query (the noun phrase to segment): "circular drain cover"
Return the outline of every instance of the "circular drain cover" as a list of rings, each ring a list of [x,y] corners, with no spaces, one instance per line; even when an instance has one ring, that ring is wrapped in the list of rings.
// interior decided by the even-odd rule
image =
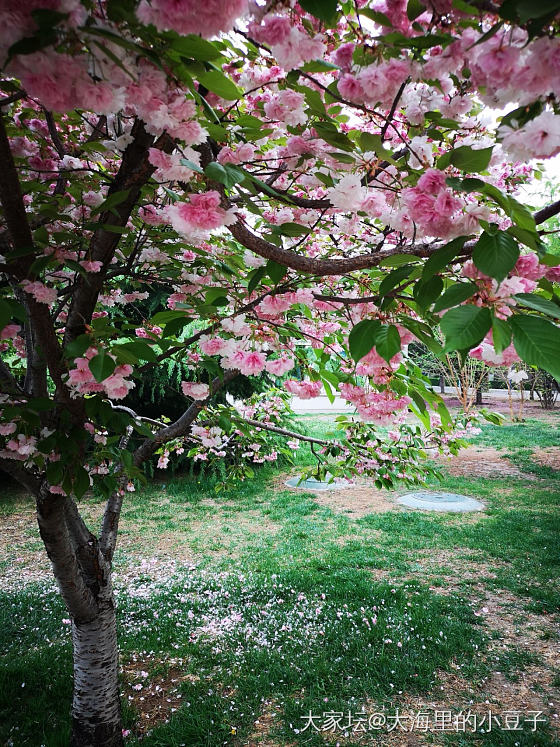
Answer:
[[[398,503],[413,508],[425,510],[441,511],[460,512],[479,511],[484,509],[484,505],[479,501],[467,496],[444,492],[419,491],[403,495],[398,499]]]
[[[321,481],[311,478],[301,481],[301,478],[296,476],[287,480],[285,484],[290,487],[303,490],[318,491],[326,491],[339,490],[349,486],[350,482],[346,480],[338,478],[335,478],[333,482]]]

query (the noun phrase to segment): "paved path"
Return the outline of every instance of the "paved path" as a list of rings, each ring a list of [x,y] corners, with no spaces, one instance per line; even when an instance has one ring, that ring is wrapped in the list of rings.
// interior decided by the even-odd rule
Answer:
[[[318,397],[306,400],[295,398],[292,399],[292,409],[296,414],[329,413],[337,414],[354,412],[354,407],[339,397],[336,397],[332,404],[326,395],[323,395]],[[493,401],[507,402],[508,397],[507,390],[503,389],[491,389],[483,393],[483,400],[484,404],[489,404]],[[449,396],[456,396],[455,388],[451,387],[445,387],[445,394]],[[512,394],[512,398],[516,401],[520,399],[520,393],[515,390]],[[527,390],[524,394],[525,401],[528,401],[529,397]],[[435,392],[440,393],[439,387],[435,387]]]

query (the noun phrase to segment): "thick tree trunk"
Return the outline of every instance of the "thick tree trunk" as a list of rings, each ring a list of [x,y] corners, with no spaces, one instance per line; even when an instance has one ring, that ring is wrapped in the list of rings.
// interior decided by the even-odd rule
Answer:
[[[120,747],[123,743],[118,678],[118,657],[115,608],[112,594],[109,589],[103,589],[103,599],[99,600],[99,613],[93,620],[86,622],[73,622],[72,631],[74,654],[74,688],[72,708],[72,730],[71,747]]]
[[[111,579],[111,564],[101,552],[98,540],[89,530],[80,516],[76,504],[71,498],[51,493],[47,483],[43,481],[37,492],[37,516],[41,535],[53,567],[53,571],[72,621],[74,688],[72,708],[72,728],[71,747],[120,747],[123,743],[118,679],[118,657],[115,608]]]

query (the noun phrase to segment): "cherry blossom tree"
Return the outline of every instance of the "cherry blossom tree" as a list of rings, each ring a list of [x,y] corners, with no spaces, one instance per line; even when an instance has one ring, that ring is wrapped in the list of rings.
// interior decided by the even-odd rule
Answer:
[[[560,377],[559,267],[538,227],[560,211],[559,201],[535,212],[516,198],[517,188],[532,177],[536,161],[560,153],[558,5],[547,0],[446,0],[306,1],[190,0],[4,0],[0,7],[2,76],[0,167],[2,293],[0,297],[1,467],[35,496],[39,529],[72,622],[74,653],[73,745],[118,745],[122,741],[118,687],[118,661],[111,570],[122,502],[143,478],[142,465],[155,456],[161,469],[180,451],[207,463],[228,458],[232,477],[248,478],[254,465],[278,457],[278,436],[287,439],[286,454],[301,440],[312,441],[323,473],[366,475],[380,487],[426,478],[425,447],[456,451],[469,426],[455,421],[405,351],[417,339],[438,355],[470,352],[494,363],[522,360]],[[173,357],[190,371],[182,385],[185,412],[172,424],[146,418],[123,402],[141,375]],[[337,438],[328,442],[299,435],[280,423],[292,395],[310,399],[324,390],[355,405],[357,417],[340,417]],[[276,389],[232,407],[215,398],[237,376],[259,376],[266,371],[277,383]],[[79,514],[78,501],[92,487],[107,498],[100,532],[90,531]],[[140,301],[156,291],[166,296],[166,309],[139,319]]]

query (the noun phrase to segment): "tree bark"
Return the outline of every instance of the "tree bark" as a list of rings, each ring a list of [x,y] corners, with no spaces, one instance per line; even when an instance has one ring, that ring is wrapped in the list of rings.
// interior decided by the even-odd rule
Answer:
[[[121,747],[123,743],[118,676],[118,654],[115,607],[111,577],[111,564],[102,556],[98,540],[89,530],[80,516],[75,502],[69,497],[50,493],[48,485],[44,480],[37,490],[37,516],[40,532],[52,565],[54,574],[72,621],[73,659],[74,686],[73,690],[71,747]]]
[[[104,598],[99,600],[99,612],[93,620],[86,622],[73,621],[72,630],[74,657],[74,687],[72,709],[72,726],[71,747],[120,747],[123,743],[118,677],[118,656],[115,607],[110,583],[102,592]]]

